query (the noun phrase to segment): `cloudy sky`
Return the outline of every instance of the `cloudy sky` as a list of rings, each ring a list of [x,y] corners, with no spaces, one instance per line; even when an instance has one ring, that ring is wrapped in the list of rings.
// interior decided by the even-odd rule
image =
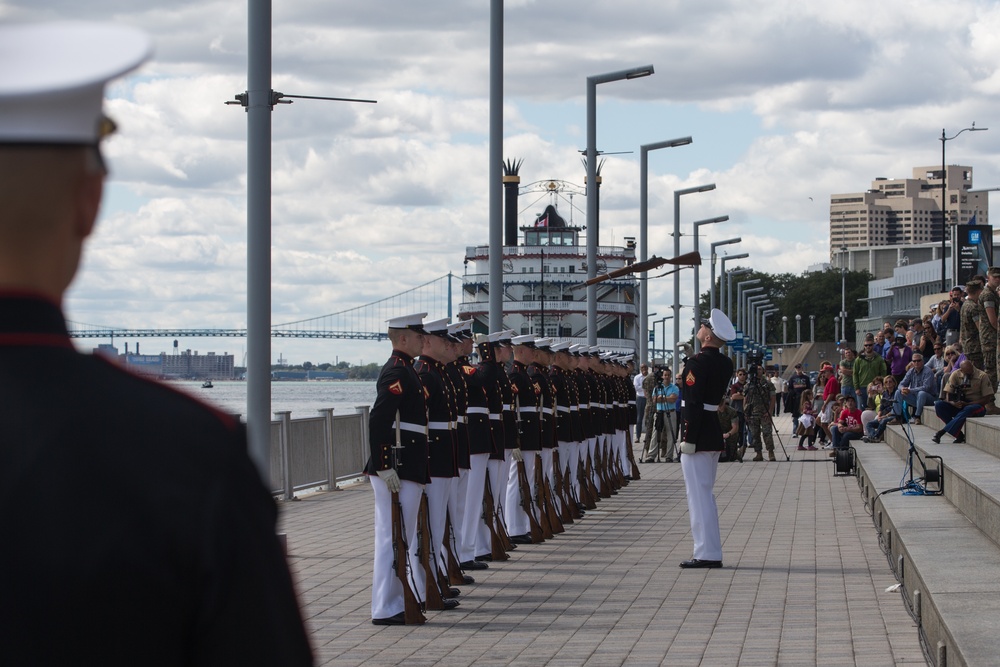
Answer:
[[[672,190],[714,182],[718,190],[682,199],[682,228],[689,234],[692,221],[727,214],[730,222],[702,227],[702,244],[738,236],[744,241],[729,252],[750,252],[749,265],[761,270],[798,272],[828,258],[828,210],[830,194],[864,190],[875,177],[909,177],[912,167],[940,164],[942,127],[950,135],[972,123],[994,129],[948,141],[948,162],[974,166],[976,187],[999,187],[1000,4],[973,0],[843,0],[833,3],[794,3],[776,0],[617,0],[513,0],[505,4],[504,156],[523,159],[522,180],[560,179],[583,184],[585,77],[652,62],[657,72],[651,78],[601,85],[598,90],[598,149],[635,152],[608,157],[602,174],[602,244],[638,235],[638,146],[691,134],[694,144],[650,154],[650,254],[671,255]],[[284,93],[378,99],[377,106],[300,100],[273,112],[273,319],[276,323],[335,312],[388,296],[451,272],[462,274],[465,246],[487,243],[489,0],[407,1],[287,0],[275,3],[273,15],[273,88]],[[65,306],[69,319],[88,323],[149,328],[246,326],[246,121],[241,107],[222,104],[246,89],[247,3],[233,0],[89,0],[0,0],[0,20],[106,19],[143,28],[155,38],[155,58],[109,91],[108,111],[121,128],[105,150],[113,170],[100,225]],[[272,351],[294,361],[378,361],[388,352],[385,344],[275,340]],[[244,341],[188,339],[184,347],[242,354]],[[672,282],[653,281],[650,311],[665,312],[672,299]],[[143,341],[143,352],[166,351],[169,341]],[[520,213],[525,224],[548,202]],[[693,300],[690,284],[682,283],[685,304]]]

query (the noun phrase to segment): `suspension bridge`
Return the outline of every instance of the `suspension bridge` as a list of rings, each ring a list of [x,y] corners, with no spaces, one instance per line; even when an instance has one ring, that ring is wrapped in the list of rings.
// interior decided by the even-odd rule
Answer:
[[[428,320],[453,317],[453,297],[452,282],[461,278],[450,273],[397,294],[373,302],[337,312],[299,320],[271,325],[272,338],[368,340],[375,341],[387,339],[386,321],[397,316],[418,312],[426,312]],[[70,338],[137,338],[228,337],[237,338],[246,336],[246,328],[223,329],[217,328],[174,328],[148,329],[90,324],[68,321]]]

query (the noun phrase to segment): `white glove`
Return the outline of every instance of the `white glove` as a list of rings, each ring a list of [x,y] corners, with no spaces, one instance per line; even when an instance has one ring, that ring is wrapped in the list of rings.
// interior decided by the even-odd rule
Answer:
[[[680,450],[682,454],[686,454],[690,455],[696,453],[697,449],[696,444],[687,442],[680,442]]]
[[[511,450],[511,457],[515,463],[523,461],[523,456],[522,452],[520,448],[516,448]]]
[[[390,492],[395,493],[400,490],[400,480],[398,474],[394,468],[389,468],[389,469],[377,471],[378,476],[383,480]]]

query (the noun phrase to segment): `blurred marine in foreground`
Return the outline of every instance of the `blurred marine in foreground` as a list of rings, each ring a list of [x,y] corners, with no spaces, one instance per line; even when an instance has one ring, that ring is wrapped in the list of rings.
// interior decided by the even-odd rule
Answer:
[[[106,174],[99,143],[115,126],[101,113],[105,83],[139,66],[150,54],[149,38],[137,31],[105,24],[0,25],[0,422],[0,530],[5,540],[0,555],[0,655],[8,665],[311,665],[312,659],[287,564],[275,532],[277,509],[248,456],[245,432],[238,422],[164,386],[134,376],[99,357],[75,352],[61,310],[63,297],[78,268],[85,239],[94,231]]]

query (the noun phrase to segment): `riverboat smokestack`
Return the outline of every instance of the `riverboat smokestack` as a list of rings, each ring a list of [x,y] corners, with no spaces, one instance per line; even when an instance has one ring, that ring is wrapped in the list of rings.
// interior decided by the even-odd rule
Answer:
[[[518,193],[520,181],[519,172],[523,160],[514,160],[508,159],[503,165],[504,175],[502,179],[504,190],[505,209],[504,214],[504,246],[517,246],[518,242]]]

